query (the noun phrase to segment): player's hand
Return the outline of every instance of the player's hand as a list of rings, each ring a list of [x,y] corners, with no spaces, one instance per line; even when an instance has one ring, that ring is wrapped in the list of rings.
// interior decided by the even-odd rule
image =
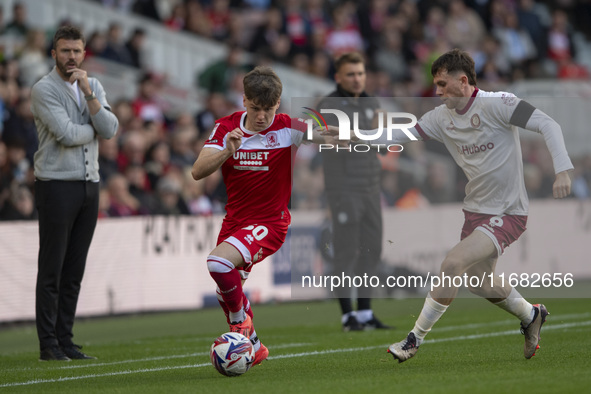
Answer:
[[[244,134],[240,128],[235,128],[235,129],[228,133],[225,138],[226,138],[226,149],[233,155],[240,147],[242,143],[242,138]]]
[[[73,83],[78,80],[78,86],[82,93],[86,96],[91,94],[92,90],[89,85],[87,73],[86,71],[78,68],[69,69],[72,73],[70,77],[68,82]]]
[[[567,197],[571,192],[571,180],[568,171],[564,171],[557,174],[555,181],[553,185],[553,198],[559,199]]]
[[[344,139],[341,139],[340,132],[340,128],[337,126],[328,125],[328,128],[324,127],[317,127],[316,130],[318,130],[319,134],[325,136],[331,136],[336,139],[340,139],[339,145],[348,145],[349,141],[358,141],[359,139],[353,133],[350,129],[348,135],[346,135]]]
[[[339,127],[328,125],[327,127],[321,126],[323,127],[319,126],[315,127],[315,131],[317,131],[320,135],[329,136],[334,136],[339,134]]]

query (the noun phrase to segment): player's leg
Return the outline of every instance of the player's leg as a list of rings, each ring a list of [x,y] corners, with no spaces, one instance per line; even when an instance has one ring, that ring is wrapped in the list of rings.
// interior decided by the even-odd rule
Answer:
[[[328,193],[327,196],[331,210],[332,222],[332,242],[334,254],[333,259],[332,275],[340,277],[348,277],[353,278],[355,264],[359,260],[360,240],[359,211],[359,205],[356,203],[357,197],[351,194],[337,193]],[[358,322],[356,313],[353,307],[351,298],[352,288],[346,286],[342,286],[335,289],[333,296],[335,296],[338,300],[341,311],[341,322],[344,331],[359,331],[363,330],[363,326]]]
[[[383,234],[383,228],[380,195],[378,193],[366,196],[360,200],[364,209],[361,216],[360,223],[360,254],[355,269],[355,275],[371,277],[379,274],[378,269],[381,261]],[[360,323],[364,325],[365,329],[390,329],[391,327],[385,324],[376,317],[371,306],[371,302],[373,294],[373,288],[369,285],[365,287],[358,288],[358,295],[357,318]]]
[[[494,244],[488,236],[477,230],[459,242],[448,254],[441,265],[440,281],[439,286],[434,287],[426,299],[422,310],[412,330],[403,341],[391,345],[387,350],[400,362],[405,361],[415,355],[424,338],[446,310],[457,294],[458,288],[453,285],[453,276],[460,276],[476,263],[493,258],[497,255],[497,250]]]
[[[246,326],[240,329],[241,333],[246,336],[250,336],[250,331],[251,319],[247,319],[243,303],[244,295],[242,287],[242,278],[237,268],[245,266],[245,262],[241,253],[232,245],[226,242],[221,242],[210,254],[207,259],[208,269],[217,286],[217,291],[223,302],[222,306],[227,315],[230,325],[239,325],[246,321]]]
[[[252,323],[253,315],[249,302],[242,288],[243,284],[250,274],[250,270],[254,264],[260,262],[277,251],[284,243],[288,227],[281,223],[277,224],[270,223],[268,224],[234,228],[230,226],[223,228],[218,239],[219,244],[208,258],[208,267],[212,276],[218,285],[218,299],[225,312],[230,324],[230,330],[239,332],[249,337],[255,350],[255,357],[253,365],[257,365],[268,357],[269,351],[260,341]]]
[[[539,346],[540,335],[541,327],[549,313],[543,304],[539,304],[533,305],[529,302],[514,288],[504,281],[497,275],[489,275],[494,272],[497,259],[492,259],[495,261],[484,261],[472,267],[467,273],[470,276],[486,277],[486,279],[482,285],[475,288],[471,286],[470,291],[486,299],[495,305],[515,316],[521,321],[521,332],[525,335],[524,356],[529,359],[534,355]]]

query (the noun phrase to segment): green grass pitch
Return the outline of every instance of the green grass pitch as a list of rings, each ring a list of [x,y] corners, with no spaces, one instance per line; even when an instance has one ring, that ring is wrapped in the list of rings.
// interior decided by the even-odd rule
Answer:
[[[591,384],[591,299],[542,299],[551,314],[542,331],[541,348],[531,360],[523,358],[523,340],[517,319],[481,299],[457,299],[427,337],[416,357],[400,365],[385,351],[388,345],[403,338],[412,327],[424,299],[374,300],[374,310],[382,320],[397,327],[393,330],[346,333],[341,331],[337,301],[286,303],[254,306],[256,332],[270,350],[270,358],[241,377],[229,378],[221,375],[210,365],[208,353],[212,340],[227,330],[221,309],[90,319],[80,319],[75,326],[76,342],[84,345],[84,351],[99,358],[91,361],[39,362],[34,324],[0,328],[0,392],[21,393],[262,393],[374,393],[385,392],[420,393],[587,393]]]

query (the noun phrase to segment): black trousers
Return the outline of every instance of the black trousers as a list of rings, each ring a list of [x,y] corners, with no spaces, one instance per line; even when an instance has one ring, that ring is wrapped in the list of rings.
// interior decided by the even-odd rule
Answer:
[[[375,275],[380,262],[382,247],[383,230],[380,193],[367,194],[347,193],[332,193],[328,192],[327,197],[331,212],[333,227],[333,240],[334,258],[333,275],[339,276],[344,275],[352,277],[367,274],[368,278]],[[351,287],[342,287],[335,290],[335,296],[339,298],[342,312],[347,313],[352,310],[351,301]],[[370,309],[371,286],[357,288],[358,302],[358,309]]]
[[[85,268],[87,256],[97,222],[99,195],[99,183],[80,181],[42,181],[35,181],[36,205],[39,215],[39,242],[38,271],[36,289],[36,324],[41,351],[47,347],[56,345],[67,346],[72,345],[72,331],[81,284]]]

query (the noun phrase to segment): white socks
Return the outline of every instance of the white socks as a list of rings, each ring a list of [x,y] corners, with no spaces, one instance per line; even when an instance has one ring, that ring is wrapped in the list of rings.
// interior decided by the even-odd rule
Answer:
[[[507,298],[495,304],[502,309],[512,314],[521,320],[522,323],[526,326],[532,321],[535,313],[532,304],[525,300],[517,290],[514,287],[511,292]]]
[[[250,340],[253,345],[255,352],[259,350],[261,346],[261,344],[260,340],[259,340],[255,330],[253,330],[250,337]]]
[[[373,319],[373,311],[370,309],[365,309],[367,310],[362,310],[354,311],[344,314],[343,314],[341,318],[342,324],[346,323],[350,316],[352,316],[356,317],[357,321],[362,324],[364,324]]]
[[[357,313],[357,319],[359,323],[364,324],[371,320],[373,317],[373,311],[370,309],[367,309],[363,310],[358,310]]]
[[[246,318],[246,314],[243,307],[237,312],[229,312],[229,318],[230,322],[235,323],[239,323],[243,322]]]
[[[348,320],[350,316],[353,316],[357,318],[357,312],[355,311],[351,311],[351,312],[343,314],[341,318],[341,319],[342,324],[345,324]]]
[[[417,347],[421,344],[427,334],[443,314],[446,310],[448,306],[439,303],[432,299],[430,295],[427,295],[423,308],[418,318],[412,331],[414,333],[417,340]]]

